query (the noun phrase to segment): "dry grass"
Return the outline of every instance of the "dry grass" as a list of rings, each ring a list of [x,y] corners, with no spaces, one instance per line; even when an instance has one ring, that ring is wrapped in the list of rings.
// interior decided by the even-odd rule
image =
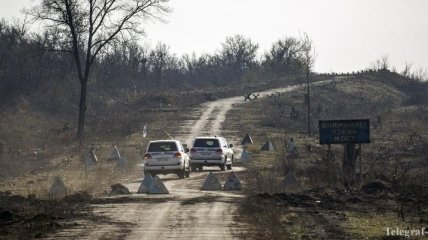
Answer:
[[[364,79],[359,78],[312,88],[313,116],[313,137],[306,137],[306,126],[304,92],[300,90],[274,98],[263,99],[242,105],[226,117],[226,131],[236,131],[251,134],[255,143],[248,150],[254,154],[248,166],[247,178],[249,182],[247,192],[251,196],[242,204],[242,217],[255,228],[255,232],[260,231],[260,237],[279,239],[360,239],[364,238],[377,239],[386,236],[385,227],[399,227],[415,229],[427,223],[426,204],[413,205],[405,201],[419,201],[426,198],[414,193],[425,191],[417,187],[414,192],[406,192],[402,190],[410,187],[394,187],[392,186],[428,186],[427,178],[426,157],[428,139],[426,106],[405,106],[409,101],[409,94],[387,81],[378,81],[372,78]],[[332,162],[326,161],[327,147],[318,145],[317,132],[317,123],[319,119],[344,119],[348,118],[370,118],[372,125],[371,133],[372,143],[363,146],[363,169],[366,183],[380,178],[408,198],[392,198],[389,207],[382,206],[385,201],[380,198],[352,192],[337,194],[335,188],[343,189],[341,182],[341,162],[343,151],[341,146],[333,145],[332,149],[336,160]],[[302,196],[297,196],[298,202],[307,203],[307,196],[313,196],[309,206],[290,206],[290,193],[279,195],[285,192],[281,182],[291,164],[301,186]],[[289,140],[293,136],[301,156],[293,161],[283,155],[284,139]],[[271,141],[278,147],[276,152],[260,152],[260,146],[264,141]],[[404,205],[407,212],[404,220],[396,217]],[[298,117],[294,120],[289,117],[294,106]],[[315,205],[316,198],[328,204]],[[324,199],[327,192],[330,198]],[[416,212],[415,208],[423,209]],[[405,167],[410,163],[410,169]]]

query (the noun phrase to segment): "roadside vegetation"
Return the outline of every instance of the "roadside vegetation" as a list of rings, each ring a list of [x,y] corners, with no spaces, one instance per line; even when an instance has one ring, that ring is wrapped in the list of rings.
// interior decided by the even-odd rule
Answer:
[[[146,143],[151,140],[179,135],[175,129],[189,119],[199,117],[195,109],[201,103],[231,96],[248,96],[259,91],[302,83],[301,88],[286,94],[277,94],[252,100],[229,113],[222,129],[236,138],[236,133],[250,133],[256,142],[247,149],[253,154],[243,178],[248,198],[242,202],[242,217],[254,228],[255,238],[279,239],[289,235],[291,239],[344,238],[378,238],[384,235],[384,226],[416,228],[427,224],[427,176],[428,134],[426,123],[428,119],[428,89],[425,72],[420,70],[412,71],[410,64],[401,72],[391,69],[386,57],[376,61],[369,69],[352,73],[315,74],[311,71],[315,59],[313,44],[307,35],[300,37],[285,37],[273,43],[268,52],[260,53],[258,44],[242,35],[228,36],[215,54],[190,54],[177,56],[163,42],[152,46],[142,45],[132,37],[124,41],[113,41],[96,56],[87,77],[86,124],[84,137],[77,140],[79,108],[81,112],[79,74],[71,55],[63,49],[70,48],[70,43],[56,34],[56,29],[47,28],[37,33],[29,31],[26,23],[12,23],[0,20],[0,238],[17,238],[38,237],[41,232],[54,231],[65,218],[90,217],[90,208],[86,205],[91,199],[107,195],[111,184],[136,179],[142,174],[138,169]],[[342,186],[341,159],[341,146],[333,146],[334,161],[326,161],[326,147],[318,145],[317,136],[318,119],[369,118],[372,124],[372,143],[362,148],[364,183],[367,191]],[[48,190],[55,176],[59,176],[67,183],[69,198],[63,201],[49,199]],[[280,183],[291,170],[299,180],[299,187],[290,191]],[[127,161],[126,166],[118,167],[116,162],[107,160],[115,144]],[[90,149],[94,150],[99,160],[97,170],[86,170],[84,163]],[[289,156],[287,145],[291,137],[295,139],[299,155],[294,158]],[[259,145],[271,140],[276,148],[275,152],[262,152]],[[148,125],[148,136],[143,138],[143,128]],[[18,235],[21,227],[26,227],[26,234]],[[328,80],[324,85],[313,83]],[[82,47],[77,50],[83,52],[88,49]]]
[[[258,44],[243,36],[237,35],[226,38],[216,53],[198,55],[192,54],[178,56],[170,51],[169,47],[161,43],[153,47],[140,45],[135,41],[128,41],[121,43],[113,43],[94,60],[88,85],[85,138],[76,142],[78,122],[80,86],[76,79],[78,74],[70,53],[58,50],[68,47],[67,43],[60,39],[49,28],[40,33],[29,32],[27,23],[12,23],[2,20],[0,26],[0,107],[2,114],[0,120],[0,153],[1,162],[8,166],[0,171],[0,177],[19,175],[31,170],[25,167],[33,158],[52,158],[51,154],[64,147],[77,145],[86,147],[85,152],[93,144],[105,141],[118,143],[126,136],[142,131],[144,124],[149,124],[150,128],[162,134],[161,125],[168,126],[169,116],[176,116],[201,103],[224,97],[248,94],[257,90],[267,89],[296,83],[304,72],[302,68],[300,50],[305,43],[304,39],[289,37],[274,43],[271,50],[266,53],[261,61],[258,57]]]
[[[165,131],[175,136],[181,134],[173,130],[187,119],[197,117],[197,112],[193,115],[186,114],[202,103],[225,97],[248,94],[260,90],[290,85],[299,81],[302,73],[300,49],[304,43],[302,39],[290,37],[275,42],[260,61],[258,44],[241,35],[227,37],[215,54],[190,54],[178,56],[170,51],[169,47],[161,43],[151,46],[140,45],[137,41],[113,42],[95,58],[87,83],[86,118],[84,138],[76,141],[80,100],[80,85],[74,61],[69,51],[63,51],[71,47],[61,34],[56,34],[56,29],[47,28],[37,33],[29,31],[26,22],[10,22],[0,20],[0,180],[0,199],[1,225],[7,230],[17,221],[21,224],[23,219],[31,219],[40,212],[51,218],[59,217],[42,205],[28,204],[29,208],[9,208],[10,199],[19,196],[31,202],[33,198],[50,203],[48,191],[55,176],[60,176],[65,183],[69,194],[84,190],[92,198],[107,195],[112,184],[138,178],[142,174],[137,166],[142,162],[142,152],[148,141],[161,138],[168,138]],[[116,168],[116,162],[107,160],[115,144],[127,161],[126,168]],[[87,171],[84,160],[92,148],[99,159],[97,170]],[[29,235],[36,236],[43,228],[29,229]],[[2,231],[6,238],[15,236],[15,231]],[[143,128],[147,123],[148,129],[147,139],[143,137]],[[13,219],[7,218],[12,213]]]
[[[278,239],[383,239],[388,239],[385,228],[420,229],[427,226],[428,218],[428,194],[427,162],[428,130],[425,123],[428,119],[427,96],[428,85],[423,82],[386,70],[371,70],[345,76],[337,76],[336,81],[312,86],[312,137],[307,135],[305,92],[304,88],[285,94],[278,94],[243,105],[230,112],[227,118],[225,132],[234,130],[243,133],[249,132],[253,137],[255,144],[247,146],[252,156],[249,161],[246,179],[246,185],[249,196],[242,204],[241,212],[245,219],[256,228],[251,232],[261,233],[254,238],[264,237]],[[327,146],[319,145],[318,130],[318,120],[333,119],[362,119],[371,119],[371,144],[362,144],[363,183],[353,187],[343,185],[342,163],[343,153],[343,145],[332,145],[333,161],[327,159]],[[298,179],[298,186],[285,185],[283,180],[291,171]],[[290,138],[296,143],[299,155],[295,158],[287,151]],[[270,140],[277,149],[273,152],[260,151],[262,143]],[[357,177],[360,169],[357,165]]]

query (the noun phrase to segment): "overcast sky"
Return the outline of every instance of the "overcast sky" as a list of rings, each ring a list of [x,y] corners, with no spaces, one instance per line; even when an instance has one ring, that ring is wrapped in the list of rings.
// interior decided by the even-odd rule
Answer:
[[[414,67],[428,68],[428,0],[262,0],[170,0],[169,6],[174,10],[166,17],[167,23],[149,23],[146,28],[147,40],[153,47],[157,42],[163,42],[170,46],[172,51],[180,55],[186,53],[213,53],[221,48],[221,44],[228,35],[241,34],[260,44],[260,53],[266,51],[271,45],[275,41],[286,36],[298,36],[305,32],[311,37],[315,44],[317,55],[315,70],[321,72],[337,71],[354,71],[366,68],[374,61],[385,55],[389,56],[391,64],[401,70],[406,62],[412,62]],[[23,17],[20,11],[25,4],[30,4],[33,0],[0,0],[0,16],[7,19]]]

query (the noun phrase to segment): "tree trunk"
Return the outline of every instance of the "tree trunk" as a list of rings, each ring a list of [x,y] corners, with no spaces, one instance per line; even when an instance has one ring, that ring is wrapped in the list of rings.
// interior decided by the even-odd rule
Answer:
[[[311,136],[311,121],[310,106],[311,102],[310,101],[310,87],[309,76],[309,72],[308,70],[306,74],[307,86],[307,117],[308,121],[307,126],[308,136]]]
[[[82,82],[81,80],[81,90],[79,106],[79,114],[78,123],[77,140],[82,140],[84,135],[85,116],[86,110],[86,103],[87,85],[87,81],[85,78]]]

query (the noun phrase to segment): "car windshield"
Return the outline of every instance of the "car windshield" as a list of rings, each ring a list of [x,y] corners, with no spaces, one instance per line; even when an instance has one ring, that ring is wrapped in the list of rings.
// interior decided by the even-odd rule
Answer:
[[[196,139],[194,143],[194,147],[219,147],[219,141],[216,139]]]
[[[153,143],[150,143],[148,150],[148,152],[160,152],[173,151],[177,151],[177,147],[175,143],[176,142],[157,142]]]

